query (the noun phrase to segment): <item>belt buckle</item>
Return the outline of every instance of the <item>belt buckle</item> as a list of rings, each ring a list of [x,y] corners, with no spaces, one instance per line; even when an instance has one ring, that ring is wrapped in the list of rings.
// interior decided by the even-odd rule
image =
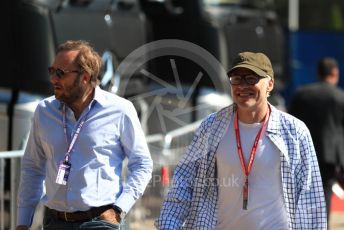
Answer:
[[[67,221],[68,223],[67,213],[68,212],[64,212],[64,217],[66,222]]]

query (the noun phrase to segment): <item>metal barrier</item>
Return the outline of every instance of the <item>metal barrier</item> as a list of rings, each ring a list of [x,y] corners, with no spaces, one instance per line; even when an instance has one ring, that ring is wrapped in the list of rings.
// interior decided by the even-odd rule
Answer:
[[[165,134],[166,135],[160,134],[150,135],[146,137],[147,143],[149,147],[154,164],[155,168],[163,166],[170,165],[175,166],[179,162],[180,158],[184,153],[187,147],[190,143],[194,135],[195,130],[198,128],[202,121],[197,121],[187,125],[171,131]]]
[[[12,151],[0,152],[0,229],[3,230],[7,229],[14,230],[16,226],[16,222],[17,210],[16,206],[20,175],[20,158],[23,156],[24,152],[22,149],[17,151]],[[10,187],[9,191],[5,191],[5,179],[9,176],[5,174],[5,167],[10,165]],[[7,211],[4,206],[8,206],[9,208]],[[8,211],[8,213],[5,212]]]
[[[171,177],[177,164],[191,142],[196,130],[202,121],[197,121],[187,125],[171,131],[164,135],[162,134],[150,135],[146,137],[147,141],[153,161],[153,172],[152,179],[148,185],[141,199],[139,199],[129,213],[128,220],[133,229],[155,229],[154,224],[153,226],[154,221],[159,215],[162,203],[165,196],[171,183]]]
[[[166,134],[164,138],[163,150],[162,154],[165,155],[169,155],[173,156],[174,161],[173,163],[177,164],[180,159],[181,155],[185,152],[186,148],[191,142],[193,137],[196,130],[200,125],[201,124],[201,120],[171,131]],[[172,163],[171,161],[170,164]]]

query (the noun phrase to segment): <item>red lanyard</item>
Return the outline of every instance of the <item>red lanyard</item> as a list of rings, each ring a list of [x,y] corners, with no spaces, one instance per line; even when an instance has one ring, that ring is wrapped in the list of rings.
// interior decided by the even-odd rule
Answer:
[[[248,164],[248,167],[246,168],[243,154],[242,149],[240,136],[238,112],[236,112],[234,119],[235,119],[234,126],[236,138],[237,147],[237,151],[239,156],[242,168],[245,175],[245,183],[243,187],[243,209],[247,210],[248,196],[248,177],[252,167],[257,149],[258,148],[258,144],[262,134],[265,130],[266,129],[270,113],[270,108],[269,106],[269,111],[265,117],[265,118],[264,122],[255,139],[254,143],[252,147],[250,156]]]

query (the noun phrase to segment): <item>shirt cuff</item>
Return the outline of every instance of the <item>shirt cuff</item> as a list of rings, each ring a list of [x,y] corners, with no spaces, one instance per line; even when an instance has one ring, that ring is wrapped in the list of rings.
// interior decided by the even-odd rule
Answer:
[[[128,193],[122,193],[115,202],[114,205],[118,206],[119,207],[126,213],[128,213],[132,206],[134,205],[135,201],[134,197]]]
[[[35,209],[31,207],[19,207],[18,210],[17,222],[17,226],[22,225],[31,226]]]

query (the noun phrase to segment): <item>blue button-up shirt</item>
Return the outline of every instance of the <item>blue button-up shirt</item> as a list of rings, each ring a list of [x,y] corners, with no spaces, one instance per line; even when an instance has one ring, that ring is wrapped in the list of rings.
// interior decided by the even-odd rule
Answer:
[[[81,115],[79,119],[75,120],[73,111],[66,106],[67,139],[63,130],[63,104],[53,96],[41,101],[36,109],[28,142],[22,161],[22,169],[18,205],[18,225],[30,225],[37,203],[41,200],[47,207],[60,211],[70,212],[87,210],[91,207],[97,207],[109,204],[115,204],[127,212],[142,194],[151,177],[152,167],[152,162],[142,129],[134,107],[131,102],[120,97],[102,90],[98,86],[95,90],[94,99]],[[79,124],[85,117],[85,122],[79,134],[70,156],[71,169],[66,186],[55,183],[59,165],[64,158],[72,138]],[[122,167],[124,158],[128,157],[128,170],[125,185],[122,180]]]

